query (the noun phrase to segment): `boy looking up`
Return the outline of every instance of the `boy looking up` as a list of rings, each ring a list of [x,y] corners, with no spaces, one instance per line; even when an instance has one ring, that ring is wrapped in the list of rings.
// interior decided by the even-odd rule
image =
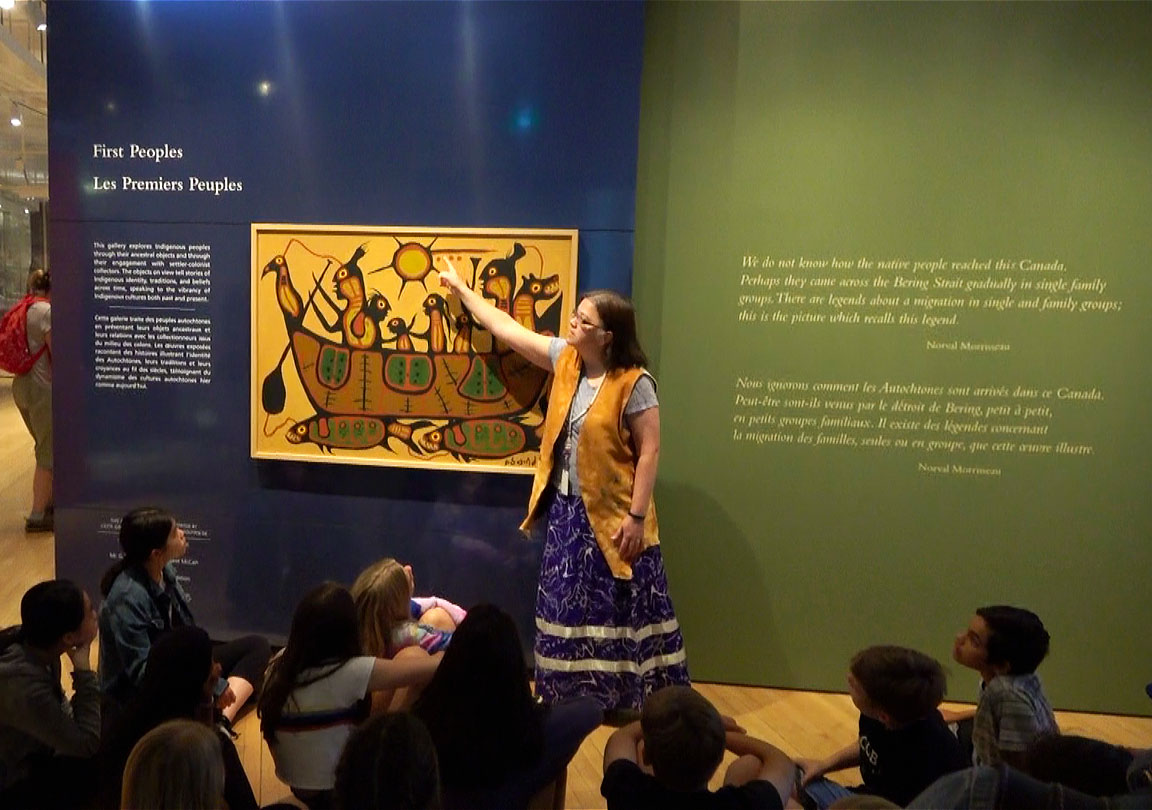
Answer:
[[[894,646],[874,646],[857,653],[851,661],[847,678],[850,696],[860,712],[858,740],[824,760],[798,760],[803,773],[801,801],[808,807],[826,808],[836,800],[857,793],[876,795],[903,807],[938,778],[968,765],[959,744],[937,709],[945,693],[946,678],[938,661],[915,650]],[[859,765],[864,784],[851,790],[821,777],[826,773]]]
[[[1010,606],[991,606],[978,609],[967,629],[957,634],[952,655],[957,662],[980,673],[982,680],[981,695],[972,724],[973,763],[977,765],[996,765],[1003,762],[1018,768],[1022,766],[1024,753],[1033,740],[1042,733],[1060,733],[1054,715],[1035,670],[1048,653],[1050,637],[1039,618],[1032,611]]]
[[[783,753],[766,742],[747,736],[731,718],[725,718],[702,696],[687,686],[669,686],[648,696],[643,705],[640,720],[617,730],[608,740],[604,754],[604,777],[601,789],[609,810],[677,810],[759,808],[778,810],[791,795],[796,766]],[[739,757],[727,770],[723,787],[714,792],[708,790],[708,783],[723,759],[725,748]],[[641,762],[650,767],[650,772],[641,767]]]

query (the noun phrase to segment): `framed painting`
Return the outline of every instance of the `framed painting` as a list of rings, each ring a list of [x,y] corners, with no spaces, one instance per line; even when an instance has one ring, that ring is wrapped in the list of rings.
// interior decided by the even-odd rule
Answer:
[[[528,328],[559,337],[575,300],[577,230],[364,227],[284,224],[252,224],[251,405],[251,453],[254,458],[502,472],[532,472],[536,461],[550,376],[493,338],[438,282],[438,270],[450,263],[481,296]]]

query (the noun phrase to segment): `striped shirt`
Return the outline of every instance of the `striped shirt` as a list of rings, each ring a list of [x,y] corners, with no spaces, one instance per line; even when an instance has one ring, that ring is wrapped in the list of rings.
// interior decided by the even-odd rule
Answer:
[[[310,790],[329,790],[334,786],[336,765],[344,746],[355,727],[368,718],[369,702],[365,699],[376,658],[363,656],[353,658],[334,668],[315,681],[306,683],[323,670],[304,670],[298,679],[307,685],[295,687],[285,704],[274,740],[269,743],[277,776],[291,787]]]
[[[1018,676],[1004,675],[996,677],[982,687],[982,693],[973,722],[972,739],[974,764],[994,766],[1002,762],[1002,752],[1023,752],[1037,736],[1046,733],[1059,733],[1058,727],[1051,707],[1043,692],[1039,677],[1034,673]]]

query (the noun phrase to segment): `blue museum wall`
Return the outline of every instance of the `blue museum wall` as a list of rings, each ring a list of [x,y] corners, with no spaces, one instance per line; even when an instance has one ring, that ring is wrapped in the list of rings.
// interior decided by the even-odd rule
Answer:
[[[540,547],[517,532],[531,479],[521,476],[253,461],[249,456],[250,224],[254,222],[461,227],[577,228],[579,287],[631,288],[643,8],[633,3],[98,2],[50,4],[50,234],[55,284],[57,571],[92,588],[116,554],[118,517],[134,505],[153,504],[170,509],[189,530],[190,552],[178,569],[192,594],[197,620],[219,636],[254,630],[280,637],[300,594],[325,577],[347,582],[372,559],[391,555],[415,566],[418,589],[469,603],[491,600],[511,610],[528,641]],[[94,320],[116,309],[93,295],[94,243],[209,244],[212,294],[196,311],[212,323],[211,382],[199,385],[151,384],[145,392],[95,386]],[[182,183],[175,191],[125,190],[122,177]],[[180,157],[132,159],[130,144],[174,154]],[[234,186],[220,194],[193,189],[192,177]]]

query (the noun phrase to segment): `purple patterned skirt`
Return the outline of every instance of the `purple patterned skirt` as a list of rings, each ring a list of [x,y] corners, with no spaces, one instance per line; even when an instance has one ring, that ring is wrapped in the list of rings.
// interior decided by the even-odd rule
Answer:
[[[595,697],[605,709],[640,708],[646,695],[667,685],[689,683],[683,640],[668,592],[667,580],[659,545],[646,549],[632,565],[633,578],[627,581],[614,578],[595,539],[580,495],[554,495],[548,511],[547,536],[543,553],[536,608],[535,688],[546,704],[581,696]]]

